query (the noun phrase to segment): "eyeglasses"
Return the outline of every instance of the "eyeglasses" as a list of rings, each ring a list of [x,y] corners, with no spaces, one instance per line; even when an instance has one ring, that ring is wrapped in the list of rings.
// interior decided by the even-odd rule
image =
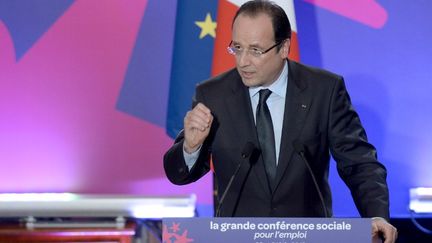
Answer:
[[[254,57],[258,57],[257,58],[268,52],[274,48],[280,45],[283,41],[277,42],[276,44],[265,50],[262,50],[258,48],[254,47],[246,49],[242,48],[240,45],[236,45],[231,41],[228,47],[227,48],[229,54],[236,56],[239,56],[244,52],[242,51],[246,50],[246,52]]]

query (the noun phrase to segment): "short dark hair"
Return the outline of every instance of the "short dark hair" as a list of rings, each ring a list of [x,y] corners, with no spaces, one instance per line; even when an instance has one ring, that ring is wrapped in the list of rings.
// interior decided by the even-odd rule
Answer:
[[[274,38],[276,43],[281,42],[287,39],[291,39],[291,28],[289,20],[285,12],[282,7],[271,1],[263,0],[253,0],[243,4],[236,13],[236,14],[232,22],[233,27],[234,23],[238,16],[242,14],[247,16],[254,17],[262,13],[267,14],[271,19],[274,32]]]

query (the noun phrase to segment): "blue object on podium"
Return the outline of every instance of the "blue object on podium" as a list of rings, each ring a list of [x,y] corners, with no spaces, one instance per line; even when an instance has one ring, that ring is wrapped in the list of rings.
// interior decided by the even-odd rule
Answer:
[[[371,233],[371,219],[367,218],[167,218],[163,220],[163,242],[171,243],[172,242],[198,242],[215,243],[242,242],[265,243],[314,243],[357,242],[361,243],[368,242],[372,242]]]

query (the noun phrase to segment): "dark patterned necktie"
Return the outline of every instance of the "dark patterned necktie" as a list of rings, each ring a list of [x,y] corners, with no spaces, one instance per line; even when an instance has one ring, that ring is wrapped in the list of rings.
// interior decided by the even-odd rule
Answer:
[[[258,138],[261,150],[262,157],[264,161],[266,171],[270,184],[272,185],[274,181],[276,174],[276,156],[275,147],[274,132],[271,115],[268,107],[266,101],[272,92],[268,89],[264,89],[259,91],[260,96],[258,105],[256,113],[256,126]]]

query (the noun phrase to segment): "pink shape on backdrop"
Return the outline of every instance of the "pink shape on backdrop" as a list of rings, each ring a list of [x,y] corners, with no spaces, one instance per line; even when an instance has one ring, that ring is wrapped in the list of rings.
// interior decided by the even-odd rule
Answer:
[[[162,165],[163,154],[172,143],[164,129],[115,110],[116,103],[147,3],[145,0],[110,0],[101,5],[100,1],[88,1],[82,0],[75,2],[17,63],[15,57],[13,43],[6,27],[0,20],[0,152],[1,179],[0,192],[39,192],[122,193],[165,195],[173,193],[182,194],[193,192],[200,194],[206,203],[211,203],[211,188],[207,190],[203,189],[212,185],[207,178],[200,183],[185,187],[186,192],[169,183],[165,177]]]
[[[210,172],[206,175],[197,182],[188,185],[174,186],[167,180],[163,177],[161,178],[149,179],[145,181],[130,182],[127,187],[131,189],[131,193],[139,194],[146,187],[146,192],[150,195],[183,195],[198,194],[198,199],[200,203],[207,204],[213,204],[213,194],[212,192],[213,178]],[[161,193],[161,188],[163,188],[164,193]]]
[[[382,28],[386,23],[388,18],[388,14],[386,10],[379,4],[374,0],[357,0],[353,1],[341,0],[304,0],[304,1],[315,5],[333,12],[353,20],[374,28]]]

